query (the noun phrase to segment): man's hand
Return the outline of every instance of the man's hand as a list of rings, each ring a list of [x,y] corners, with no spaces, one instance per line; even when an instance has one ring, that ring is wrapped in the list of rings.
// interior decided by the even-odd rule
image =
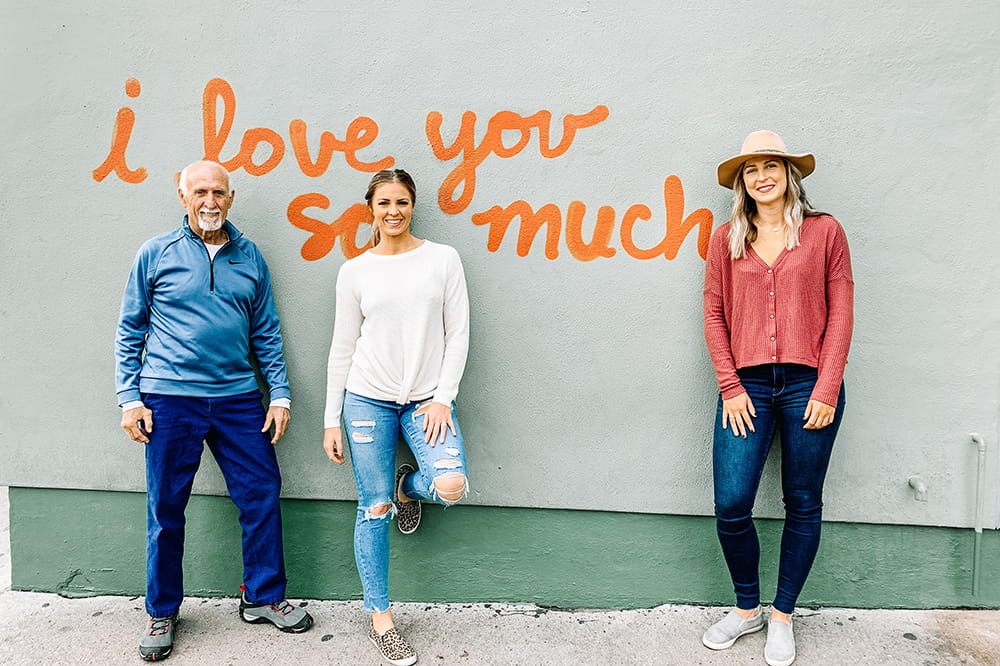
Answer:
[[[272,445],[277,443],[285,433],[290,417],[290,410],[287,408],[273,405],[268,408],[265,422],[261,432],[267,432],[273,424],[274,426],[274,434],[271,440]]]
[[[153,418],[152,411],[145,406],[142,406],[123,411],[121,425],[131,439],[136,442],[147,443],[150,441],[148,435],[153,429]]]

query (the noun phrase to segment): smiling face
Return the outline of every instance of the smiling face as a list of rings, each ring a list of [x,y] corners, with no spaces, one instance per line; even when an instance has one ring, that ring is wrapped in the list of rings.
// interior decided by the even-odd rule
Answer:
[[[218,231],[226,220],[226,215],[233,202],[234,192],[230,191],[228,174],[221,165],[210,163],[198,163],[188,167],[178,192],[182,202],[188,213],[189,228],[200,236]]]
[[[382,238],[401,238],[410,234],[410,224],[413,208],[413,198],[408,188],[400,182],[386,182],[376,187],[369,205],[373,215],[373,223],[377,226]]]
[[[759,206],[766,206],[778,204],[783,204],[787,186],[787,171],[784,161],[778,157],[766,156],[747,160],[742,167],[742,178],[748,194]]]

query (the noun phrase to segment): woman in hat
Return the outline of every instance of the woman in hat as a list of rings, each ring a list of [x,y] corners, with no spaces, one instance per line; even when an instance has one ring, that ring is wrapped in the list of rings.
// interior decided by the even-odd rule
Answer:
[[[812,154],[789,154],[782,139],[771,131],[757,131],[747,136],[740,154],[718,165],[718,183],[733,190],[732,220],[713,231],[707,256],[704,289],[704,333],[720,390],[713,442],[714,496],[718,535],[736,592],[736,607],[704,633],[703,644],[712,649],[728,649],[739,637],[764,628],[759,586],[759,543],[751,515],[761,473],[776,429],[780,438],[785,515],[777,585],[768,627],[764,658],[770,666],[788,666],[796,657],[790,616],[818,549],[820,535],[823,482],[844,407],[843,376],[853,329],[853,283],[848,245],[843,229],[833,217],[813,210],[800,184],[816,165]]]
[[[416,662],[416,653],[395,628],[388,597],[389,519],[396,514],[398,530],[407,535],[418,529],[422,499],[448,506],[457,503],[467,491],[465,452],[453,407],[467,357],[469,329],[469,306],[463,269],[458,253],[449,246],[417,238],[410,231],[416,188],[410,175],[399,169],[380,171],[372,177],[365,197],[373,216],[372,248],[342,265],[337,279],[335,327],[329,355],[324,445],[328,457],[339,464],[344,463],[342,421],[346,428],[359,501],[354,536],[356,561],[363,588],[364,608],[372,613],[369,637],[389,663],[404,666]],[[395,455],[401,433],[418,462],[418,470],[406,463],[395,469]]]

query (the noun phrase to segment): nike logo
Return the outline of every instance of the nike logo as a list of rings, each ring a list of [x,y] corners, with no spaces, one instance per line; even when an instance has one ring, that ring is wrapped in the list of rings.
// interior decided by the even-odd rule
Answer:
[[[228,263],[231,264],[241,264],[245,262],[239,262],[231,260],[228,260]]]

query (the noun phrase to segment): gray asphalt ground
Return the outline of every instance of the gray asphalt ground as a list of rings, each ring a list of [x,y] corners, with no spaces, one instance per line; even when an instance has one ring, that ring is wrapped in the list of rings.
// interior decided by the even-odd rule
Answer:
[[[396,624],[418,651],[420,665],[433,666],[608,664],[763,664],[764,631],[744,637],[730,650],[714,652],[703,647],[699,638],[707,625],[724,616],[725,608],[673,605],[622,611],[594,610],[556,611],[529,605],[395,603]],[[942,611],[826,609],[799,609],[796,616],[797,664],[1000,665],[1000,611]],[[69,599],[54,595],[10,590],[9,508],[6,488],[0,488],[0,664],[82,664],[95,665],[140,664],[136,645],[146,619],[142,597],[101,597]],[[175,666],[232,665],[251,663],[370,665],[384,664],[366,638],[367,620],[359,602],[305,600],[317,623],[309,632],[298,635],[283,634],[268,626],[244,624],[237,615],[237,599],[188,598],[182,608],[174,652],[168,661]]]

